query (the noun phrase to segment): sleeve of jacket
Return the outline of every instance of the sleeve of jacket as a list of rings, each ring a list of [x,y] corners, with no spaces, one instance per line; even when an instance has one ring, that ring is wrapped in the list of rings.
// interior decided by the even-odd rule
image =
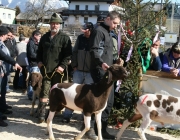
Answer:
[[[79,35],[76,41],[75,45],[73,49],[71,60],[71,64],[72,68],[79,66],[78,65],[77,58],[78,54],[79,40],[80,36]]]
[[[37,51],[36,60],[37,58],[37,64],[39,62],[43,62],[43,48],[42,44],[43,40],[43,36],[40,40],[39,45]]]
[[[14,58],[18,56],[17,45],[15,38],[14,39],[12,39],[12,44],[11,44],[11,41],[9,43],[11,44],[10,46],[11,46],[9,50],[12,58]],[[13,45],[12,45],[13,44]]]
[[[152,68],[157,71],[161,70],[162,66],[161,60],[159,56],[158,56],[153,59]]]
[[[104,37],[103,33],[99,31],[95,30],[94,30],[91,35],[90,42],[91,49],[90,51],[92,59],[92,61],[101,67],[103,62],[102,58],[101,60],[101,55],[103,51],[103,48],[101,47],[100,46],[101,41],[103,41]]]
[[[64,42],[65,40],[64,45],[62,50],[63,58],[59,65],[61,67],[64,69],[66,68],[68,64],[71,59],[72,51],[71,41],[69,37],[70,36],[66,36]]]
[[[33,60],[36,60],[37,55],[36,51],[35,53],[33,47],[34,49],[35,45],[32,41],[29,41],[27,45],[27,56]]]
[[[15,41],[14,45],[15,49],[15,57],[19,56],[18,55],[18,50],[16,40]]]
[[[167,72],[171,73],[170,72],[171,67],[169,67],[168,63],[168,59],[164,54],[163,58],[162,67],[162,71]]]
[[[2,65],[0,65],[0,74],[4,73],[3,72]],[[0,59],[0,61],[1,61],[1,60]]]
[[[14,59],[7,55],[0,49],[0,60],[2,60],[14,66],[16,62],[15,61]]]

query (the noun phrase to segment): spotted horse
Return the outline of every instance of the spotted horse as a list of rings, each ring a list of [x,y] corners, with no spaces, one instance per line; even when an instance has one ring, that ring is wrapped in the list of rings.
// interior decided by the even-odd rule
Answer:
[[[180,124],[180,97],[176,97],[167,95],[155,94],[147,94],[140,96],[138,101],[136,104],[136,113],[130,118],[124,121],[123,124],[122,128],[120,130],[117,135],[117,140],[121,140],[120,139],[125,129],[132,123],[142,118],[143,120],[139,129],[138,128],[138,133],[141,139],[143,140],[147,140],[145,136],[145,131],[152,121],[158,122],[162,124],[166,123],[169,124]]]

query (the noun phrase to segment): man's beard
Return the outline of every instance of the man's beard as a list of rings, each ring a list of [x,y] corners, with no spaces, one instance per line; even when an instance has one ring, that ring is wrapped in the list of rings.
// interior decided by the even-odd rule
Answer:
[[[51,29],[51,32],[56,33],[60,30],[58,29]]]

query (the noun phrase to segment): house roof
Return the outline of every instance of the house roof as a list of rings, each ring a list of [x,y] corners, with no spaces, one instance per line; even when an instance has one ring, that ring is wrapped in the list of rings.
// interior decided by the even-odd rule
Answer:
[[[15,11],[17,10],[15,9],[4,6],[0,5],[0,9],[7,9]]]
[[[31,20],[37,20],[38,18],[38,16],[34,14],[23,13],[19,13],[16,17],[16,20],[22,20],[26,19]],[[51,14],[49,15],[47,15],[43,16],[43,19],[50,19],[51,18]]]
[[[16,16],[16,20],[36,20],[39,18],[35,15],[30,14],[32,15],[29,14],[29,16],[27,13],[21,13]],[[50,15],[46,15],[41,19],[46,19],[46,20],[50,19],[52,14],[48,14]],[[69,18],[65,16],[61,17],[63,18],[63,21],[67,20]]]
[[[89,0],[73,0],[69,0],[70,4],[72,2],[84,2],[88,1],[89,3]],[[98,0],[98,2],[102,2],[113,3],[115,1],[113,0]],[[97,2],[97,0],[90,0],[92,2]]]
[[[16,20],[26,20],[24,19],[32,20],[37,20],[39,17],[36,15],[32,13],[28,14],[30,13],[20,13],[16,16]],[[60,8],[52,11],[52,13],[51,11],[49,15],[47,15],[43,16],[43,19],[50,19],[53,12],[58,12],[56,13],[63,12],[61,11],[69,8],[67,7],[62,7]]]

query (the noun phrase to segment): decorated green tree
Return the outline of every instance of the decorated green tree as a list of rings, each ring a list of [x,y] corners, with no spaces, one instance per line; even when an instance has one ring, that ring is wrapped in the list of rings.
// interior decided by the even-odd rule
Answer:
[[[153,36],[156,36],[157,31],[155,29],[155,25],[160,25],[158,26],[164,25],[164,19],[166,13],[165,8],[169,0],[165,0],[165,3],[162,5],[160,5],[160,9],[156,10],[154,8],[158,1],[149,1],[149,2],[141,0],[121,0],[119,6],[125,9],[122,18],[122,23],[124,23],[120,25],[120,32],[119,36],[121,36],[120,57],[124,59],[126,67],[130,74],[129,78],[122,82],[119,90],[115,94],[115,102],[112,115],[111,120],[112,121],[116,120],[121,122],[125,119],[131,116],[134,110],[134,106],[138,98],[141,93],[140,88],[142,80],[142,74],[145,73],[150,63],[150,48],[152,44]],[[161,36],[163,32],[159,27]]]

